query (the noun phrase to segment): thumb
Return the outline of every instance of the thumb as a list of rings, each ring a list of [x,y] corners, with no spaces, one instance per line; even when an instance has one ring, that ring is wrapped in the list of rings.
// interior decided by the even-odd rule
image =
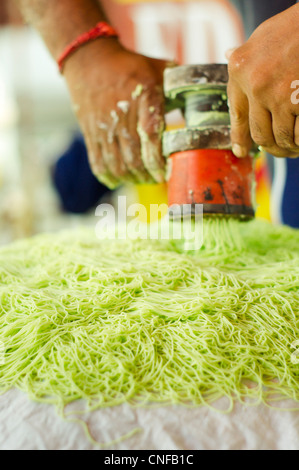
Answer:
[[[252,142],[250,134],[249,117],[249,105],[247,96],[242,92],[238,85],[230,81],[228,87],[228,95],[231,125],[231,137],[233,154],[240,158],[247,156],[251,148]]]

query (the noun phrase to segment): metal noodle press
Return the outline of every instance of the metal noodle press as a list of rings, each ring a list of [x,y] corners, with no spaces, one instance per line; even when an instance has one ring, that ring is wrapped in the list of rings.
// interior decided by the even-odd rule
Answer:
[[[171,212],[173,218],[182,216],[181,206],[195,214],[196,204],[202,204],[204,214],[210,216],[235,217],[245,220],[249,220],[254,217],[253,199],[254,179],[254,156],[250,155],[241,159],[237,158],[231,150],[230,125],[227,98],[228,69],[226,64],[209,64],[180,66],[166,69],[164,77],[164,91],[168,110],[181,108],[185,117],[186,127],[181,129],[166,131],[163,136],[163,153],[168,159],[169,172],[168,191],[169,206],[174,208]]]

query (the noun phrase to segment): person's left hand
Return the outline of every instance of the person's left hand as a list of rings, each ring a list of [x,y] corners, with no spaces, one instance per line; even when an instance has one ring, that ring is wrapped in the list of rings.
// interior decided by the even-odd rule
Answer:
[[[164,69],[171,64],[167,61],[150,58],[127,50],[114,37],[88,43],[70,57],[66,64],[64,72],[87,147],[91,168],[98,179],[112,190],[126,181],[137,183],[165,183],[166,160],[162,154],[162,135],[164,127],[164,109],[163,76]]]
[[[278,157],[297,157],[299,153],[299,39],[298,31],[299,27],[299,5],[295,5],[282,13],[271,18],[259,26],[247,42],[242,46],[227,53],[229,73],[228,95],[231,119],[231,138],[235,155],[239,157],[245,157],[251,148],[252,140],[266,151]]]

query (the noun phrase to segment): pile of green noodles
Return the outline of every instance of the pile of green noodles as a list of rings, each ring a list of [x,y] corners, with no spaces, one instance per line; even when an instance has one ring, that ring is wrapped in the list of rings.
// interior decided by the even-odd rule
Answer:
[[[196,252],[184,252],[181,242],[157,240],[98,240],[92,230],[42,235],[0,249],[0,340],[3,346],[4,359],[0,368],[0,393],[16,387],[26,392],[31,399],[63,406],[77,399],[85,399],[88,409],[111,406],[127,402],[136,405],[154,403],[177,403],[191,405],[210,405],[220,397],[251,403],[272,403],[282,396],[299,401],[299,364],[292,360],[294,341],[299,340],[299,232],[285,227],[275,227],[260,221],[245,223],[215,219],[204,222],[204,246]]]

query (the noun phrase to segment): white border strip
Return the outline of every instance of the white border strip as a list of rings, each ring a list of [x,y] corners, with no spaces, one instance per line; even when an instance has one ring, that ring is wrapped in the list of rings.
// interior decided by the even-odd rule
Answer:
[[[271,192],[270,209],[272,222],[275,224],[283,224],[282,215],[282,205],[285,187],[286,183],[287,171],[287,163],[285,158],[278,158],[274,157],[274,174]]]

